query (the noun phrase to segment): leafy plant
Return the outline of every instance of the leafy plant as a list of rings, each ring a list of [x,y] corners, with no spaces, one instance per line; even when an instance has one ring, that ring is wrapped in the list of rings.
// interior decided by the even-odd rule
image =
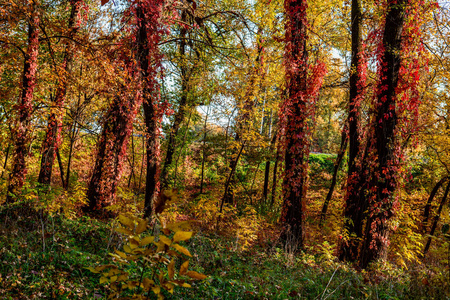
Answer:
[[[189,264],[187,257],[192,257],[190,251],[178,243],[192,238],[193,231],[184,231],[189,225],[186,221],[167,225],[161,230],[163,234],[153,235],[157,223],[153,224],[152,235],[144,235],[149,225],[148,220],[131,216],[119,215],[119,221],[121,225],[116,231],[125,235],[128,241],[123,247],[123,251],[117,250],[109,254],[114,258],[114,263],[88,268],[93,273],[101,273],[100,284],[108,284],[112,291],[108,298],[121,296],[125,299],[147,299],[151,293],[164,300],[162,291],[165,290],[173,295],[175,286],[186,287],[192,286],[187,282],[191,279],[203,280],[206,276],[197,272],[188,270]],[[176,267],[178,261],[183,261],[177,272]]]

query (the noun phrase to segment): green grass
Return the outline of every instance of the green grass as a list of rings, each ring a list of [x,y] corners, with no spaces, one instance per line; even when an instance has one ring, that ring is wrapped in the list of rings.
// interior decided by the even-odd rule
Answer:
[[[313,247],[304,254],[293,256],[274,245],[263,248],[256,246],[247,251],[235,251],[235,240],[218,235],[202,233],[196,235],[185,244],[193,255],[189,269],[208,275],[207,280],[192,282],[193,288],[176,288],[174,295],[165,294],[167,299],[449,299],[448,281],[438,278],[431,278],[427,285],[422,284],[422,273],[413,268],[409,271],[379,266],[377,270],[369,273],[356,271],[348,266],[335,261],[332,246]],[[109,263],[111,259],[107,253],[122,246],[122,237],[110,229],[112,225],[87,218],[72,220],[59,216],[44,216],[25,206],[18,205],[0,210],[1,237],[0,242],[0,299],[103,299],[108,293],[108,287],[99,284],[99,274],[92,274],[86,267]],[[139,272],[136,266],[131,266],[129,272]]]

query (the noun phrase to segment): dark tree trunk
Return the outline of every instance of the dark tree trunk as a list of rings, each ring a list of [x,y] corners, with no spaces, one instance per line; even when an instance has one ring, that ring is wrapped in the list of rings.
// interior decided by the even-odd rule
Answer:
[[[9,156],[11,145],[12,144],[9,144],[6,151],[5,160],[3,167],[3,168],[0,178],[3,178],[3,176],[7,166]]]
[[[202,148],[202,161],[201,174],[200,193],[201,194],[203,193],[204,177],[204,172],[206,156],[205,154],[206,150],[206,146],[207,128],[207,121],[209,113],[209,108],[205,117],[204,128],[203,127],[204,132]]]
[[[245,140],[242,144],[236,157],[231,163],[231,169],[228,177],[227,178],[225,185],[224,195],[221,202],[220,207],[220,213],[222,213],[224,203],[229,203],[230,199],[230,195],[232,192],[230,191],[232,187],[232,180],[234,176],[239,159],[245,146]]]
[[[425,255],[428,251],[431,244],[432,237],[434,234],[438,224],[442,210],[447,198],[450,188],[450,183],[448,183],[444,194],[435,217],[433,223],[430,233],[430,237],[428,238],[427,243],[424,250],[423,254],[425,257]]]
[[[265,164],[264,180],[263,187],[263,201],[265,202],[267,201],[268,191],[269,182],[270,172],[270,167],[271,163],[269,159],[268,159]]]
[[[348,121],[348,141],[349,145],[348,156],[348,175],[347,180],[346,203],[344,211],[344,229],[346,232],[340,246],[340,259],[347,261],[356,261],[358,254],[358,248],[362,235],[363,209],[364,203],[361,203],[362,199],[362,182],[364,182],[362,165],[357,163],[357,157],[362,154],[360,144],[360,103],[362,95],[362,87],[360,86],[361,74],[360,75],[362,50],[361,41],[362,19],[362,13],[361,0],[352,0],[351,16],[352,48],[352,52],[350,76],[350,91]]]
[[[144,213],[146,217],[150,217],[152,213],[152,204],[157,194],[158,186],[159,155],[158,157],[159,149],[159,138],[158,123],[155,116],[156,115],[155,108],[154,104],[152,104],[152,99],[144,99],[144,113],[146,126],[147,130],[146,151],[146,159],[147,163],[146,176],[146,185],[144,209]]]
[[[70,41],[67,40],[64,51],[64,56],[62,64],[62,71],[59,75],[59,79],[54,100],[48,120],[46,135],[43,142],[42,149],[41,166],[38,179],[38,182],[44,185],[49,185],[51,181],[51,177],[54,160],[56,154],[56,150],[59,146],[60,133],[62,124],[62,116],[63,114],[62,107],[65,101],[68,79],[70,71],[73,54],[73,50],[70,46]],[[80,27],[76,26],[78,13],[82,2],[81,0],[71,1],[71,12],[68,23],[68,37],[72,39]]]
[[[113,203],[116,189],[121,173],[121,164],[126,151],[126,144],[130,133],[133,120],[131,110],[133,110],[133,101],[116,96],[109,110],[104,119],[103,129],[98,144],[98,149],[93,174],[90,180],[87,193],[88,205],[85,209],[86,212],[92,212],[102,208],[109,204]]]
[[[58,147],[56,150],[56,152],[57,158],[60,171],[60,175],[61,181],[63,188],[67,190],[67,189],[64,178],[64,171],[62,162],[60,152]]]
[[[367,191],[376,193],[370,196],[369,211],[369,217],[367,221],[364,239],[361,251],[360,264],[362,268],[366,268],[368,264],[384,256],[386,252],[389,232],[388,222],[393,215],[393,195],[396,185],[396,166],[394,160],[395,138],[394,134],[397,122],[397,117],[395,109],[396,103],[395,90],[397,86],[400,65],[401,37],[407,0],[392,1],[386,19],[383,40],[384,51],[381,64],[382,68],[377,98],[377,110],[374,122],[374,140],[373,145],[375,152],[375,157],[367,156],[371,163],[375,163],[369,179]]]
[[[279,162],[281,159],[281,154],[279,149],[277,149],[273,170],[272,183],[271,202],[271,208],[274,205],[276,197],[277,179],[278,166]]]
[[[325,220],[330,200],[331,200],[337,180],[337,175],[347,147],[348,137],[346,128],[344,128],[342,133],[340,149],[335,162],[334,167],[333,175],[331,185],[329,191],[325,200],[321,211],[320,220],[320,226],[322,226]]]
[[[158,108],[159,91],[157,79],[156,80],[158,66],[154,62],[149,60],[159,61],[158,43],[161,33],[158,25],[160,6],[163,1],[155,1],[150,4],[145,4],[153,6],[151,10],[146,7],[142,1],[138,1],[136,9],[136,17],[138,21],[136,34],[137,52],[137,63],[141,74],[143,102],[144,116],[146,127],[146,159],[147,163],[146,184],[144,207],[144,216],[147,218],[151,217],[154,198],[157,196],[159,179],[159,130],[160,118]]]
[[[175,153],[176,147],[176,138],[181,124],[184,119],[186,112],[186,110],[189,86],[188,77],[189,77],[185,60],[186,52],[186,38],[187,30],[182,24],[180,27],[180,36],[179,53],[182,61],[180,66],[181,74],[181,97],[178,110],[175,115],[173,123],[169,134],[168,141],[167,151],[163,167],[161,174],[161,184],[163,188],[168,185],[168,175],[169,169],[173,161],[173,157]],[[181,17],[182,21],[186,22],[186,12],[183,10]]]
[[[28,23],[28,45],[24,60],[24,67],[23,72],[21,94],[17,106],[17,113],[18,117],[13,136],[14,136],[15,146],[13,154],[13,159],[12,170],[9,176],[9,182],[7,192],[6,203],[12,203],[19,195],[23,186],[27,171],[25,159],[28,153],[28,148],[30,140],[30,124],[32,108],[33,95],[36,83],[36,76],[38,64],[39,38],[38,40],[39,30],[39,23],[40,21],[36,2],[33,1],[30,5],[31,14]]]
[[[307,32],[306,8],[307,4],[306,0],[285,0],[285,6],[287,22],[286,27],[286,35],[287,45],[285,50],[288,97],[287,109],[289,112],[287,116],[285,131],[286,146],[285,159],[285,176],[283,184],[284,189],[284,199],[281,217],[283,228],[281,240],[288,245],[295,251],[303,247],[303,225],[304,203],[306,195],[308,166],[309,145],[307,127],[306,123],[309,109],[307,90],[307,52],[306,48]]]
[[[422,227],[422,231],[425,233],[428,225],[428,221],[430,213],[431,207],[432,202],[439,189],[449,178],[446,176],[447,177],[443,177],[434,187],[431,192],[424,210],[423,220]]]

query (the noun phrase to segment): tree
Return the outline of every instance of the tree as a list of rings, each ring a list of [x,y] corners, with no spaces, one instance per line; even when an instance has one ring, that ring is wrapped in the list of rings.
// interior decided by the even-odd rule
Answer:
[[[17,110],[17,118],[14,130],[14,134],[15,144],[12,170],[9,176],[8,192],[6,200],[6,203],[11,203],[19,195],[24,184],[25,176],[27,171],[25,159],[28,153],[28,146],[30,139],[30,123],[33,101],[33,95],[36,84],[36,76],[38,64],[39,42],[39,26],[40,22],[39,9],[39,3],[34,0],[24,9],[29,13],[28,24],[28,44],[26,52],[24,52],[24,61],[23,74],[21,86],[21,94],[18,99]]]
[[[383,256],[388,245],[389,221],[393,217],[394,192],[397,183],[398,161],[395,156],[396,137],[395,132],[398,120],[398,111],[396,110],[397,98],[396,92],[401,62],[401,53],[402,33],[406,7],[410,3],[406,0],[388,1],[387,12],[381,48],[379,83],[378,82],[375,107],[375,117],[372,124],[372,139],[369,143],[371,155],[366,156],[372,167],[367,183],[369,212],[360,255],[360,264],[364,269],[371,262]]]
[[[284,124],[285,171],[283,185],[284,199],[281,217],[283,225],[282,240],[291,245],[294,250],[303,246],[303,227],[307,181],[309,146],[309,138],[308,119],[314,112],[314,102],[326,70],[323,64],[317,64],[311,71],[308,67],[307,40],[307,21],[306,14],[307,2],[303,0],[286,0],[284,4],[286,12],[285,39],[286,43],[285,56],[287,98],[283,104],[282,113],[285,117]],[[307,76],[309,70],[311,75]]]
[[[59,75],[54,102],[51,105],[46,134],[42,147],[41,168],[39,173],[38,182],[44,185],[50,185],[53,164],[60,142],[60,134],[62,123],[62,118],[63,114],[62,107],[65,101],[67,91],[68,81],[74,49],[71,46],[71,41],[76,34],[79,28],[77,21],[78,16],[82,2],[82,0],[70,0],[71,8],[68,23],[68,31],[64,49],[62,64],[60,70]]]

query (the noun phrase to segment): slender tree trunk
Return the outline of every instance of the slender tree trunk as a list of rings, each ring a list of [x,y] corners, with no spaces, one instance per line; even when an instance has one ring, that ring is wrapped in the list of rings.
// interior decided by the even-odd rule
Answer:
[[[368,264],[386,255],[389,231],[388,222],[393,215],[393,195],[396,185],[396,165],[394,156],[395,146],[395,130],[397,123],[395,90],[397,86],[399,72],[401,61],[400,53],[401,49],[401,37],[407,0],[399,0],[390,2],[387,15],[383,39],[384,52],[381,65],[383,66],[380,82],[378,87],[377,112],[374,122],[374,141],[375,155],[367,157],[372,161],[365,164],[374,163],[368,183],[368,192],[373,193],[369,198],[369,217],[367,221],[364,239],[361,251],[360,264],[362,268],[366,268]]]
[[[175,163],[174,182],[175,183],[177,182],[178,170],[178,166],[179,160],[183,152],[184,147],[186,143],[186,139],[189,129],[192,113],[190,112],[185,132],[183,138],[182,143],[180,147],[180,151],[176,159]]]
[[[128,183],[128,187],[129,189],[131,185],[131,181],[133,177],[134,179],[135,178],[135,170],[134,172],[135,164],[135,155],[134,138],[134,134],[132,130],[131,137],[132,155],[131,165],[130,163],[131,170]],[[135,183],[135,179],[134,180],[134,184]]]
[[[176,148],[176,138],[181,124],[185,116],[187,109],[187,104],[189,87],[188,76],[189,78],[186,62],[186,38],[187,30],[182,24],[180,27],[180,33],[179,52],[181,60],[180,70],[181,72],[181,97],[178,110],[175,115],[173,123],[169,134],[168,141],[167,151],[163,167],[161,174],[161,184],[163,188],[168,184],[168,175],[169,169],[172,163]],[[186,12],[183,10],[181,17],[182,22],[186,22]]]
[[[288,97],[286,105],[288,110],[285,132],[286,148],[285,157],[285,176],[283,184],[284,199],[281,217],[281,221],[284,227],[280,239],[295,251],[303,247],[303,225],[304,203],[306,195],[307,181],[309,146],[307,128],[306,124],[308,107],[307,82],[307,54],[306,43],[307,37],[306,0],[285,0],[286,20],[286,35],[287,45],[285,50]]]
[[[435,185],[431,192],[424,210],[423,220],[422,227],[423,232],[427,232],[426,231],[428,225],[428,221],[430,213],[431,207],[432,202],[440,187],[449,179],[448,176],[445,176]]]
[[[61,181],[63,188],[67,190],[67,189],[64,178],[64,170],[62,162],[60,152],[58,147],[56,150],[56,152],[57,158],[60,171],[60,175]]]
[[[224,203],[230,203],[226,201],[228,200],[229,201],[230,190],[231,184],[232,179],[234,176],[239,159],[245,146],[246,141],[243,141],[235,159],[232,163],[232,167],[228,177],[227,178],[225,185],[225,189],[220,206],[220,213],[222,213]]]
[[[144,115],[146,127],[146,159],[147,163],[146,186],[144,209],[144,214],[146,218],[151,217],[153,202],[157,194],[159,186],[159,158],[160,154],[159,133],[160,118],[158,109],[159,89],[157,80],[156,79],[158,66],[156,65],[159,60],[159,54],[158,45],[161,35],[159,20],[163,2],[164,1],[158,0],[145,5],[142,1],[137,2],[136,13],[136,17],[138,21],[136,34],[137,50],[137,61],[141,74]],[[147,6],[151,5],[150,10]]]
[[[442,210],[446,201],[450,188],[450,183],[448,183],[440,204],[436,215],[434,219],[432,227],[430,232],[430,236],[427,241],[423,254],[424,257],[426,253],[427,253],[430,247],[432,239],[432,237],[434,234],[438,224]]]
[[[265,164],[264,182],[263,185],[263,196],[262,198],[265,203],[267,200],[269,183],[270,171],[270,166],[271,162],[270,157],[268,157]],[[276,142],[277,134],[275,133],[272,138],[269,148],[270,153],[273,153],[274,147]],[[272,133],[271,126],[269,129],[269,137]],[[271,115],[270,122],[272,122],[272,117]]]
[[[77,133],[77,125],[74,121],[71,130],[71,134],[70,141],[68,158],[65,184],[67,190],[68,188],[69,190],[71,165],[72,161],[73,149]]]
[[[41,167],[39,173],[38,182],[44,185],[49,185],[51,181],[52,168],[56,154],[56,150],[59,146],[60,140],[60,134],[62,123],[62,116],[63,114],[62,107],[65,101],[68,79],[70,71],[73,54],[73,50],[70,46],[70,41],[67,39],[65,46],[62,67],[63,71],[59,74],[58,84],[54,101],[50,110],[46,135],[43,142],[42,149]],[[71,0],[71,12],[68,23],[68,37],[71,38],[77,33],[79,27],[76,25],[78,13],[82,2],[82,0]]]
[[[206,156],[205,154],[206,150],[206,146],[207,128],[207,121],[209,113],[209,106],[205,117],[204,128],[203,127],[204,132],[202,150],[202,160],[201,175],[200,194],[203,194],[204,176],[204,171]]]
[[[320,220],[320,226],[322,226],[326,216],[330,200],[331,200],[335,187],[337,180],[337,175],[347,147],[348,137],[345,126],[342,133],[341,142],[341,146],[334,165],[334,170],[331,185],[329,191],[325,200],[321,211]]]
[[[272,182],[271,202],[271,208],[274,205],[276,197],[277,179],[278,166],[279,162],[281,159],[281,154],[279,149],[278,148],[276,153],[273,171]]]
[[[39,38],[38,40],[40,19],[37,8],[38,4],[33,0],[30,5],[30,9],[31,13],[28,22],[28,44],[25,56],[21,92],[17,106],[17,111],[18,117],[13,136],[15,143],[12,170],[9,176],[9,182],[7,192],[6,203],[11,203],[19,196],[25,180],[25,176],[27,172],[26,163],[25,159],[28,153],[28,147],[30,140],[30,124],[33,101],[33,95],[36,84],[36,76],[38,64]]]
[[[340,246],[339,259],[346,261],[356,261],[358,254],[358,249],[363,233],[363,220],[364,208],[362,193],[362,184],[364,181],[364,174],[361,163],[357,161],[358,155],[362,155],[362,150],[360,144],[360,102],[363,95],[361,84],[361,72],[362,64],[361,60],[362,52],[361,38],[362,22],[362,11],[361,0],[352,0],[351,15],[351,41],[352,53],[350,75],[350,91],[348,119],[348,141],[349,145],[348,156],[348,166],[347,189],[345,198],[346,202],[344,212],[344,226],[345,234]]]
[[[5,161],[3,167],[3,169],[1,175],[0,179],[1,178],[3,178],[5,170],[6,170],[8,160],[11,146],[11,144],[8,144],[7,151],[6,149]]]

